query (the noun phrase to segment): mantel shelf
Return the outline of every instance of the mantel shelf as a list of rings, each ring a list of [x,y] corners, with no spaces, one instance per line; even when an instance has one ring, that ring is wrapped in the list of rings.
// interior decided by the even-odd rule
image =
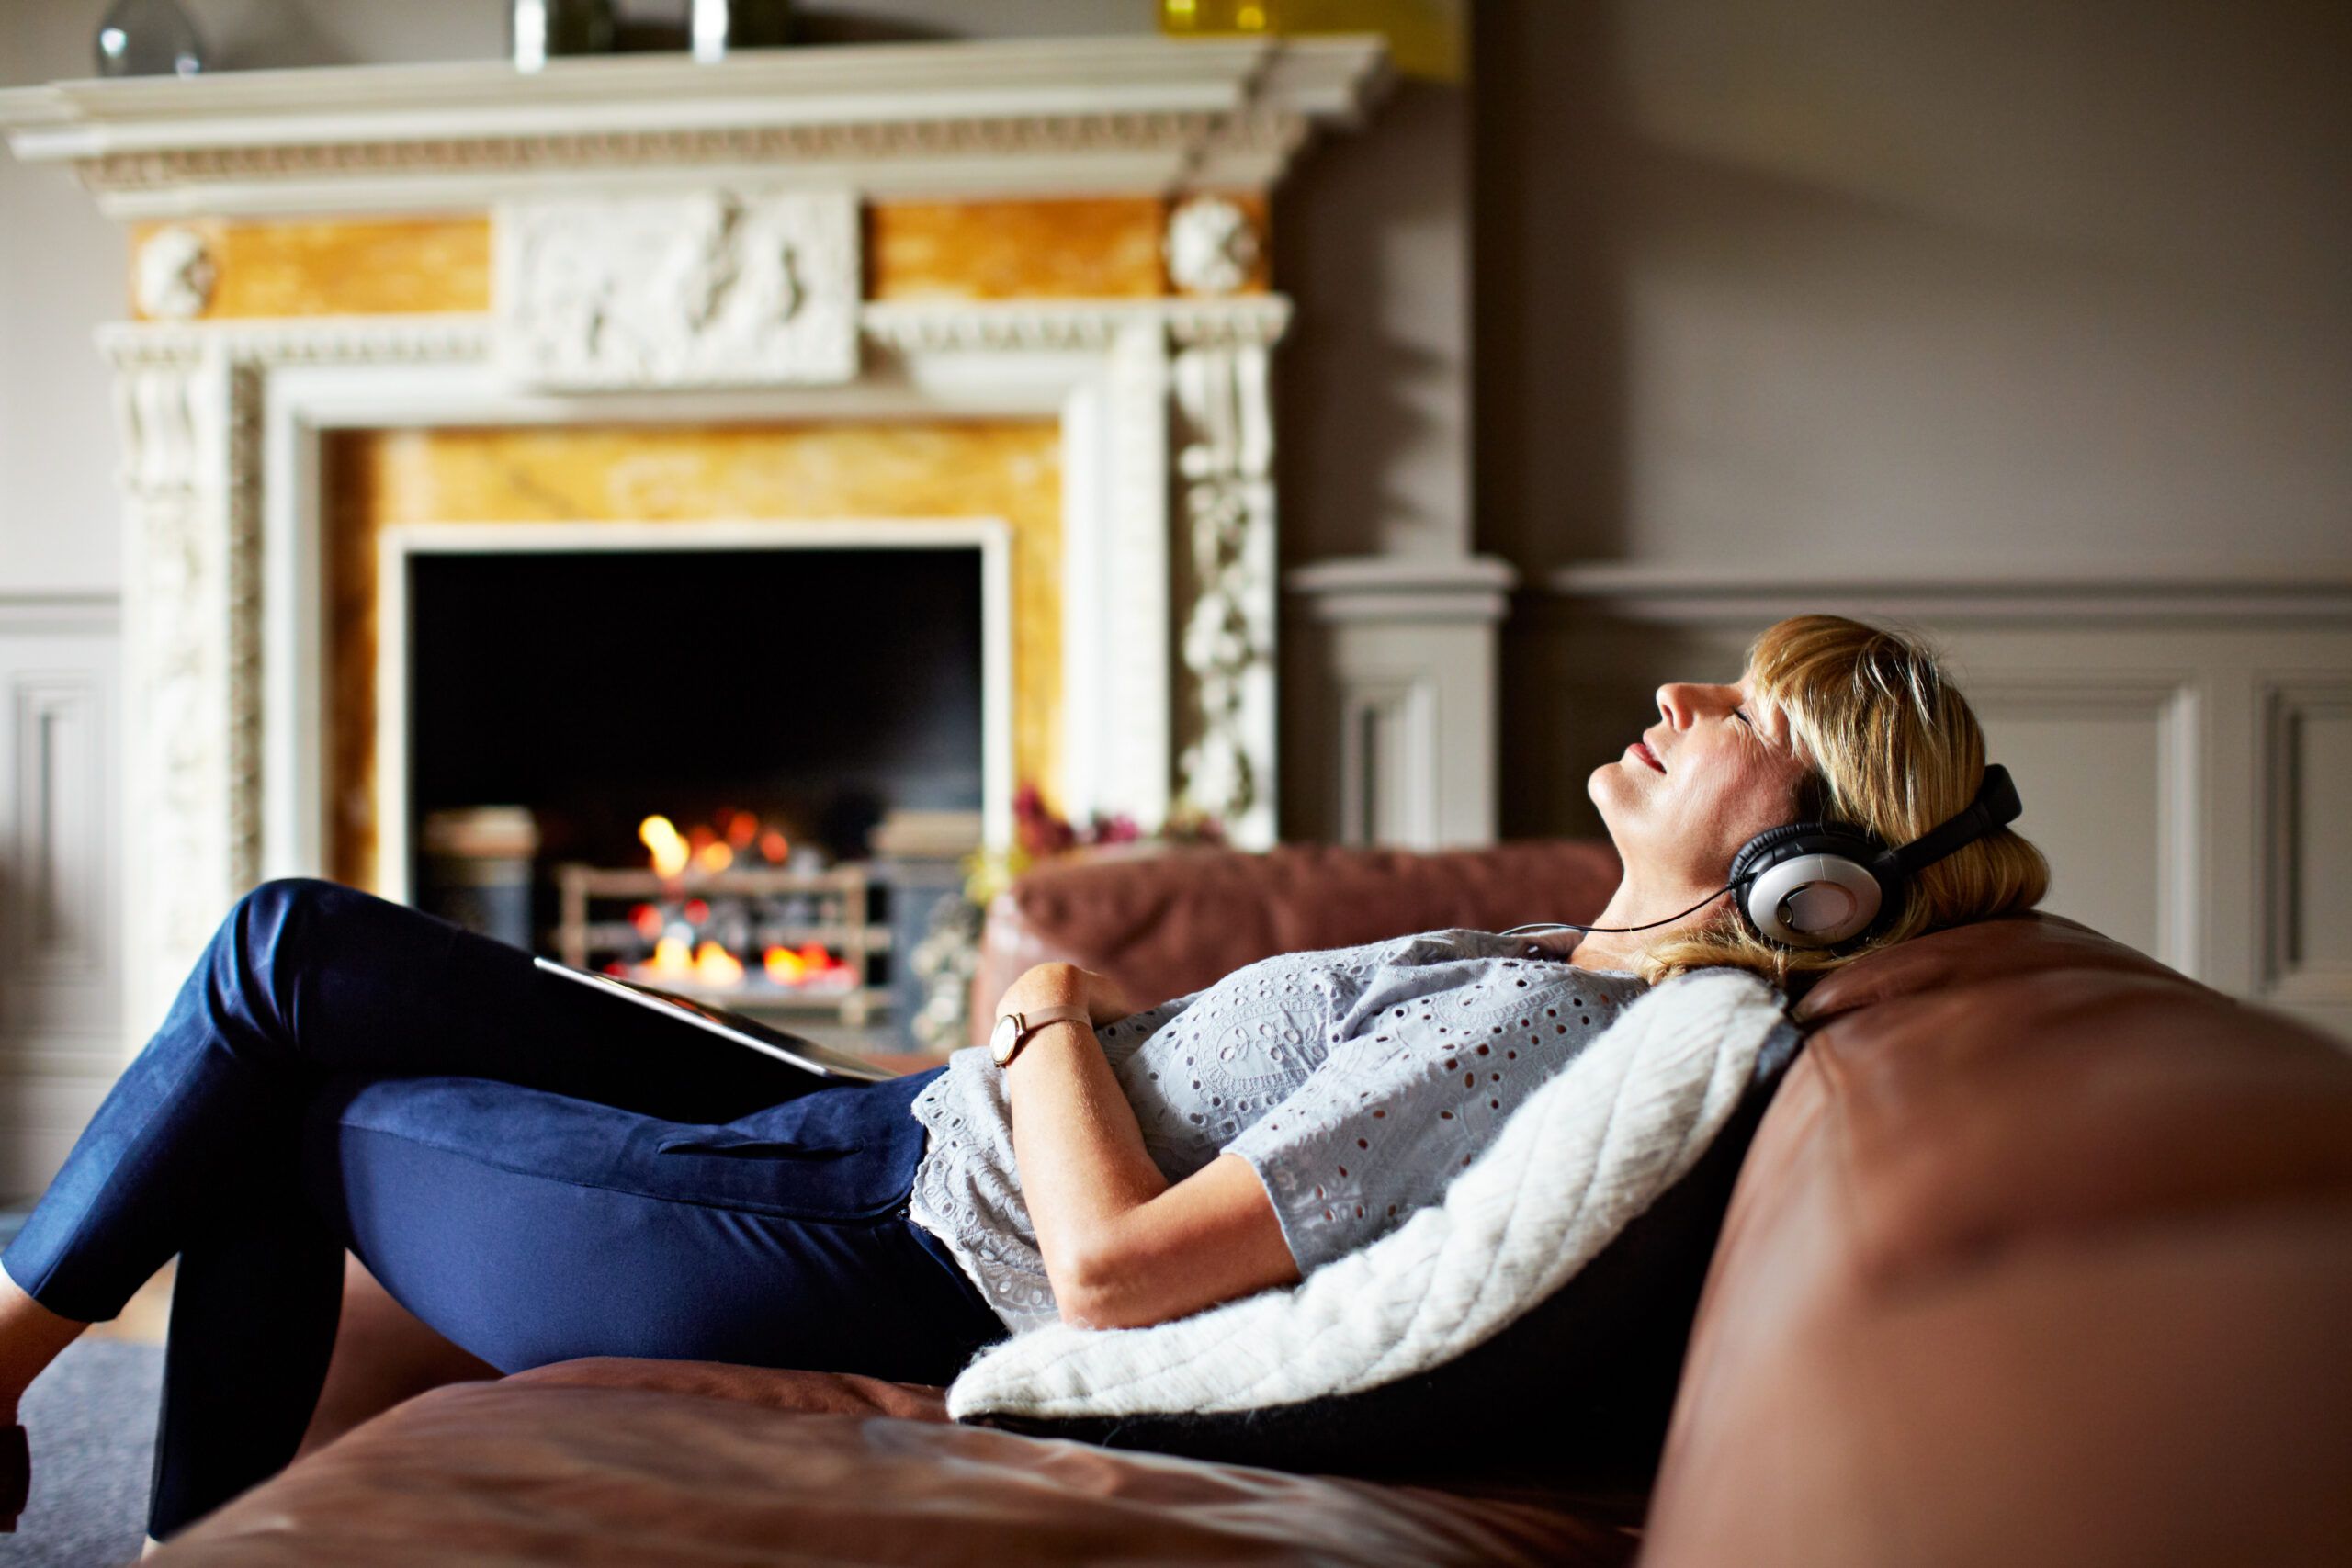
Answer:
[[[1385,45],[1373,36],[1285,39],[1054,39],[795,48],[753,52],[703,65],[677,54],[561,59],[531,74],[497,61],[233,73],[195,77],[64,82],[0,92],[0,128],[20,159],[70,164],[115,216],[419,209],[472,205],[552,175],[600,180],[694,166],[841,186],[876,196],[1036,196],[1263,187],[1274,182],[1316,125],[1353,125],[1388,80]]]

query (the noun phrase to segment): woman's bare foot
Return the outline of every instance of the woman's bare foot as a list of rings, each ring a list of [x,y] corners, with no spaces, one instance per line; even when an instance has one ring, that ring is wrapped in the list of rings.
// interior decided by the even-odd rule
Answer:
[[[15,1424],[17,1402],[31,1381],[88,1326],[85,1323],[57,1315],[31,1297],[0,1267],[0,1424]]]
[[[37,1303],[0,1268],[0,1532],[14,1529],[28,1478],[23,1438],[17,1427],[19,1401],[26,1388],[88,1325],[57,1315]]]

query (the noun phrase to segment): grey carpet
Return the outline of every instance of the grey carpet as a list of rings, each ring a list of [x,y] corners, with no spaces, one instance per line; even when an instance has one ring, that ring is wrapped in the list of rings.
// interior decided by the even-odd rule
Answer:
[[[29,1435],[33,1461],[31,1499],[16,1536],[0,1535],[0,1564],[30,1568],[111,1568],[137,1558],[141,1546],[163,1365],[162,1348],[86,1338],[71,1347],[33,1385],[23,1401],[22,1417]]]

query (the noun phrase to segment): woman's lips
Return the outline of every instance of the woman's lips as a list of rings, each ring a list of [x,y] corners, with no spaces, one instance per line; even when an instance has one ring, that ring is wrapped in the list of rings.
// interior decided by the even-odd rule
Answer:
[[[1662,763],[1645,742],[1637,740],[1630,745],[1627,750],[1647,765],[1663,773],[1665,770]]]

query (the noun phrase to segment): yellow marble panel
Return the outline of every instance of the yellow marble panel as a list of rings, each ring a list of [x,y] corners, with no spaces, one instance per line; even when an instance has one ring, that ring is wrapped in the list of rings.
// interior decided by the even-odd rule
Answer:
[[[980,300],[1027,298],[1154,298],[1170,292],[1161,251],[1168,205],[1157,197],[874,205],[865,211],[866,298],[894,300]],[[486,216],[413,219],[305,220],[175,220],[205,237],[217,276],[206,320],[401,313],[484,312],[492,308],[492,237]],[[1262,192],[1225,193],[1251,215],[1264,236],[1269,209]],[[1262,292],[1270,286],[1262,245],[1261,264],[1241,292]],[[133,264],[139,245],[164,223],[142,223],[131,231]]]
[[[1167,209],[1157,197],[966,203],[887,203],[869,208],[865,225],[869,299],[894,300],[1046,298],[1150,298],[1169,292],[1159,247]]]
[[[653,522],[694,520],[1000,517],[1012,527],[1013,761],[1017,779],[1035,779],[1052,798],[1061,774],[1061,467],[1058,427],[1040,421],[945,421],[922,423],[435,429],[334,433],[325,440],[331,715],[329,875],[358,886],[375,887],[377,801],[373,800],[378,536],[386,525],[412,522]]]
[[[216,280],[205,319],[488,311],[491,301],[491,232],[488,219],[475,216],[374,220],[259,221],[210,219],[175,222],[202,233],[212,256]],[[131,230],[133,265],[140,244],[162,224],[141,224]]]

